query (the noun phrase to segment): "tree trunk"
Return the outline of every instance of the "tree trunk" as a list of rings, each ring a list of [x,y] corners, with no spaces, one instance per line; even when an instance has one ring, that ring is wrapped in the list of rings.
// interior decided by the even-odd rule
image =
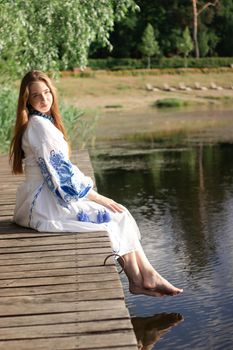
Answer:
[[[197,4],[197,0],[192,0],[193,8],[193,37],[195,50],[195,54],[196,58],[198,58],[200,57],[199,50],[198,39],[197,39],[198,21]]]
[[[151,60],[149,55],[147,58],[147,68],[150,69],[151,67]]]
[[[197,39],[198,33],[198,17],[200,14],[202,12],[208,8],[208,7],[212,6],[216,7],[219,2],[219,0],[215,0],[212,4],[212,2],[209,2],[205,3],[199,11],[197,9],[197,0],[192,0],[193,8],[193,37],[195,49],[195,54],[196,58],[199,58],[200,56],[199,52],[198,37]]]
[[[185,55],[184,58],[184,65],[186,69],[188,65],[187,55]]]

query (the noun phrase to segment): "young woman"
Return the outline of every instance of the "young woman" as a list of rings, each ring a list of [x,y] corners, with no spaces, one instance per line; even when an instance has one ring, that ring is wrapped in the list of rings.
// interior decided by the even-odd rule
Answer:
[[[14,136],[11,144],[10,155],[13,173],[18,174],[22,173],[24,164],[25,180],[18,189],[14,216],[14,221],[21,226],[28,227],[44,232],[78,232],[107,231],[111,240],[113,252],[118,256],[120,262],[128,278],[130,292],[136,294],[143,294],[151,296],[176,295],[182,292],[182,289],[176,288],[156,272],[147,259],[140,244],[140,234],[136,223],[127,209],[113,200],[101,195],[93,190],[93,180],[86,176],[74,165],[69,161],[69,150],[64,129],[59,111],[55,89],[49,77],[40,71],[31,71],[26,74],[22,80],[20,88]]]

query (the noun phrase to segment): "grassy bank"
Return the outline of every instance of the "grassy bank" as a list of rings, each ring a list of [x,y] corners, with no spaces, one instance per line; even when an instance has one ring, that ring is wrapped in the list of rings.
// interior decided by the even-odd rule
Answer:
[[[173,98],[194,104],[201,104],[205,105],[212,104],[233,104],[233,69],[229,69],[218,71],[208,69],[204,72],[199,70],[183,69],[177,73],[175,69],[172,74],[160,70],[160,74],[151,75],[149,70],[147,74],[134,76],[130,75],[122,75],[107,71],[95,71],[93,75],[89,75],[86,77],[80,77],[64,76],[57,83],[60,94],[68,101],[84,109],[105,111],[107,109],[114,109],[131,110],[137,108],[146,108],[154,104],[158,99]],[[174,91],[166,91],[165,87],[173,88]],[[186,90],[182,89],[183,86],[190,88]]]
[[[214,142],[231,140],[233,133],[233,120],[230,114],[223,118],[219,118],[222,110],[230,110],[233,105],[233,70],[217,71],[209,69],[205,71],[187,69],[177,72],[173,69],[172,74],[160,70],[160,74],[153,75],[149,73],[140,75],[120,75],[119,72],[95,71],[93,75],[82,77],[74,77],[68,76],[62,77],[58,83],[59,93],[69,102],[84,109],[86,113],[86,119],[98,113],[99,117],[95,134],[96,140],[100,142],[105,141],[109,142],[114,141],[150,141],[163,143],[162,140],[173,140],[172,144],[189,139],[189,135],[198,140],[199,134],[203,135],[206,140],[214,140]],[[172,87],[171,91],[165,91],[166,86]],[[183,85],[190,89],[182,90]],[[206,111],[201,113],[194,111]]]

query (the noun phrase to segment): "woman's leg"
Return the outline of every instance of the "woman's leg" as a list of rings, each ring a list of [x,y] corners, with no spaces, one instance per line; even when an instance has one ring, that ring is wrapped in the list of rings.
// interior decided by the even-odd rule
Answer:
[[[133,294],[143,294],[151,296],[161,296],[161,293],[157,293],[157,292],[144,287],[144,282],[142,274],[139,267],[136,255],[136,252],[133,252],[123,255],[124,263],[123,265],[121,259],[118,259],[118,261],[124,269],[124,271],[128,279],[129,283],[129,291]]]
[[[124,261],[124,271],[128,277],[129,283],[129,289],[131,293],[136,294],[143,294],[151,296],[176,295],[182,292],[183,290],[176,287],[171,284],[158,273],[151,265],[142,249],[123,255]]]
[[[147,288],[152,289],[157,292],[163,295],[174,295],[178,294],[183,291],[183,289],[177,288],[170,283],[157,272],[152,266],[148,260],[142,248],[141,250],[137,250],[135,253],[138,265],[138,267],[141,273],[143,280],[143,284],[144,288]]]
[[[135,251],[130,253],[126,254],[123,257],[124,261],[124,265],[122,265],[123,268],[126,275],[127,275],[129,282],[129,286],[132,284],[139,285],[137,286],[142,286],[143,282],[143,278],[140,271],[136,257]],[[121,263],[121,259],[117,260]]]

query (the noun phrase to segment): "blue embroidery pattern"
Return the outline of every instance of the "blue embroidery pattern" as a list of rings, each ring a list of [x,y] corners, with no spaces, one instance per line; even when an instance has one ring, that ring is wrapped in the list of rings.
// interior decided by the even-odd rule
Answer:
[[[100,210],[99,209],[95,221],[91,220],[90,219],[87,213],[85,213],[82,209],[77,215],[77,220],[83,222],[98,223],[96,224],[107,223],[111,221],[111,219],[109,213],[104,209]]]
[[[36,201],[43,187],[44,183],[44,181],[39,188],[33,199],[30,209],[29,216],[28,226],[30,227],[31,223],[32,216],[33,210],[35,206]]]
[[[80,198],[84,197],[91,188],[90,184],[86,185],[81,182],[75,182],[73,169],[72,164],[68,159],[67,161],[61,151],[57,153],[53,149],[50,153],[49,161],[53,168],[55,169],[59,186],[58,188],[55,187],[52,176],[43,157],[38,157],[38,164],[41,170],[41,172],[50,190],[56,195],[58,199],[60,204],[67,207],[68,206],[64,204],[72,201],[76,201]],[[65,192],[63,197],[60,192]]]

